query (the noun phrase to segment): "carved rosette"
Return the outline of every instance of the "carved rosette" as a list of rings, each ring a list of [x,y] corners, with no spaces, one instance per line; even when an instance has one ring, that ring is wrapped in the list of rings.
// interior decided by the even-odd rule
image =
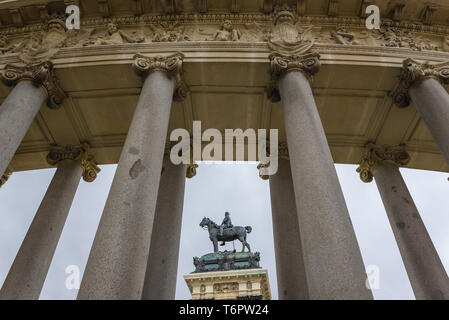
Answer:
[[[56,109],[60,108],[66,96],[65,92],[61,88],[58,80],[54,73],[54,68],[52,62],[48,61],[37,64],[31,64],[22,66],[12,65],[6,65],[5,69],[2,73],[2,81],[9,86],[14,86],[20,81],[28,80],[33,82],[36,86],[40,86],[45,92],[47,96],[47,106],[52,109]]]
[[[96,179],[97,175],[101,170],[94,161],[94,157],[90,153],[90,147],[86,144],[79,146],[75,146],[55,147],[51,150],[47,156],[47,161],[50,165],[55,166],[61,161],[66,160],[71,160],[76,162],[82,169],[82,176],[84,181],[88,182],[92,182]]]
[[[320,55],[317,51],[310,50],[308,53],[300,55],[285,55],[277,52],[270,54],[269,58],[270,60],[270,68],[271,78],[270,83],[268,86],[267,95],[270,100],[274,102],[280,101],[280,94],[277,86],[277,82],[280,77],[286,73],[294,71],[303,73],[310,80],[319,70],[321,66],[320,59],[319,61]]]
[[[449,84],[449,61],[444,63],[436,64],[420,63],[410,58],[405,60],[399,76],[399,84],[391,94],[395,104],[399,107],[402,108],[409,106],[411,99],[408,92],[411,87],[427,79],[434,79],[443,84]]]
[[[408,153],[405,149],[404,145],[394,147],[384,146],[378,146],[374,144],[369,144],[366,146],[366,150],[361,159],[360,165],[357,169],[357,171],[360,175],[360,178],[362,181],[367,183],[372,182],[374,175],[374,171],[377,165],[384,161],[387,161],[393,163],[399,167],[407,165],[410,161],[410,157]]]
[[[6,183],[12,174],[13,173],[13,169],[9,166],[8,166],[4,173],[0,178],[0,188]]]
[[[173,78],[175,82],[175,86],[173,98],[177,101],[182,101],[186,97],[188,92],[188,88],[183,79],[182,67],[184,56],[182,53],[178,52],[169,56],[158,56],[148,57],[137,53],[134,57],[134,61],[133,65],[134,69],[140,76],[145,77],[152,72],[159,71],[166,72],[170,78]]]

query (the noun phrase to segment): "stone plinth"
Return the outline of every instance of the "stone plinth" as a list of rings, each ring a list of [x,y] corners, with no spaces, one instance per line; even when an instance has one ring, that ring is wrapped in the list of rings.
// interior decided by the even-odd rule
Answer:
[[[260,253],[258,252],[254,253],[250,252],[233,252],[223,251],[225,252],[210,253],[206,254],[199,258],[194,256],[193,262],[195,266],[195,270],[193,273],[209,272],[214,271],[223,271],[234,270],[247,269],[260,268],[259,264],[260,258]]]
[[[244,300],[248,299],[253,300],[271,300],[271,295],[267,269],[243,269],[239,270],[219,271],[195,273],[183,276],[192,295],[192,300],[202,300],[206,299],[223,300]]]

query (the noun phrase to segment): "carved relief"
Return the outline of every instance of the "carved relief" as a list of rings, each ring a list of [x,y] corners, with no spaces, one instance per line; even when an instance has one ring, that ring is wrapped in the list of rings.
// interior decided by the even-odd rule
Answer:
[[[443,39],[442,48],[444,51],[449,52],[449,35],[445,36]]]
[[[221,25],[220,30],[216,31],[213,37],[214,40],[221,41],[239,41],[242,35],[241,31],[235,28],[230,20],[225,20]]]
[[[395,104],[400,108],[407,107],[411,101],[408,91],[412,85],[426,79],[432,78],[444,84],[449,84],[449,62],[437,64],[420,63],[410,58],[404,61],[399,78],[399,82],[395,90],[391,94]]]
[[[75,147],[76,146],[54,147],[47,156],[47,161],[50,165],[55,166],[61,161],[66,160],[71,160],[76,162],[82,169],[82,173],[83,179],[87,182],[91,182],[95,180],[100,169],[94,161],[94,157],[90,153],[90,148],[87,144],[83,144],[83,145]]]
[[[364,182],[368,183],[372,181],[374,176],[374,171],[377,165],[384,161],[391,162],[398,166],[404,166],[408,164],[410,160],[410,155],[405,151],[405,146],[389,147],[385,146],[381,147],[371,143],[366,146],[365,152],[362,156],[360,164],[356,171],[360,174],[360,179]]]
[[[41,86],[47,94],[47,106],[53,109],[58,109],[66,96],[63,90],[60,88],[58,80],[54,73],[53,64],[49,61],[42,63],[22,66],[12,65],[6,65],[5,69],[2,74],[2,79],[5,84],[9,86],[13,86],[18,82],[24,80],[32,81],[37,86]]]
[[[157,25],[148,25],[148,28],[152,31],[151,42],[169,42],[188,41],[190,40],[188,35],[185,34],[185,25],[181,25],[180,22],[176,22],[172,23],[160,23]]]
[[[295,15],[288,6],[276,7],[273,24],[274,24],[271,32],[268,36],[268,44],[271,50],[279,54],[286,55],[301,55],[309,51],[313,45],[313,41],[309,31],[313,30],[311,25],[303,29],[297,22]]]
[[[277,86],[277,80],[285,73],[291,71],[296,71],[304,73],[309,78],[319,71],[320,65],[319,59],[320,55],[316,52],[312,50],[313,42],[307,34],[312,29],[312,25],[305,29],[303,29],[296,24],[296,16],[285,6],[277,8],[275,12],[274,23],[273,29],[268,38],[268,44],[273,53],[269,55],[271,79],[268,86],[267,95],[271,101],[276,102],[280,100],[280,95]]]
[[[237,291],[239,287],[238,283],[236,282],[232,282],[234,283],[215,283],[213,286],[214,292],[217,293],[229,293],[233,291]]]

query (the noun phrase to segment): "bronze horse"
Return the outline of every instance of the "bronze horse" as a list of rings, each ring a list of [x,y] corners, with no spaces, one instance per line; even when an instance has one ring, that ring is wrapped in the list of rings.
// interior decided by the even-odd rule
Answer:
[[[220,235],[220,227],[214,222],[208,218],[204,217],[200,223],[200,227],[204,228],[205,226],[208,230],[210,239],[213,243],[214,248],[214,252],[217,253],[218,251],[218,241],[229,242],[238,239],[242,244],[242,252],[244,252],[246,246],[248,249],[251,253],[250,245],[246,241],[247,234],[249,234],[252,230],[251,226],[241,227],[243,226],[235,226],[231,228],[227,228],[223,230],[223,236]]]

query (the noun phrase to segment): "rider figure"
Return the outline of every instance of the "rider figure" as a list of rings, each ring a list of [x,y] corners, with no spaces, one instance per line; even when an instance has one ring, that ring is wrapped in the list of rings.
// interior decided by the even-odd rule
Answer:
[[[225,218],[223,220],[221,225],[220,226],[220,236],[224,236],[223,235],[224,228],[231,228],[233,227],[230,216],[229,212],[225,212]],[[225,241],[224,240],[221,244],[221,246],[225,245]]]

